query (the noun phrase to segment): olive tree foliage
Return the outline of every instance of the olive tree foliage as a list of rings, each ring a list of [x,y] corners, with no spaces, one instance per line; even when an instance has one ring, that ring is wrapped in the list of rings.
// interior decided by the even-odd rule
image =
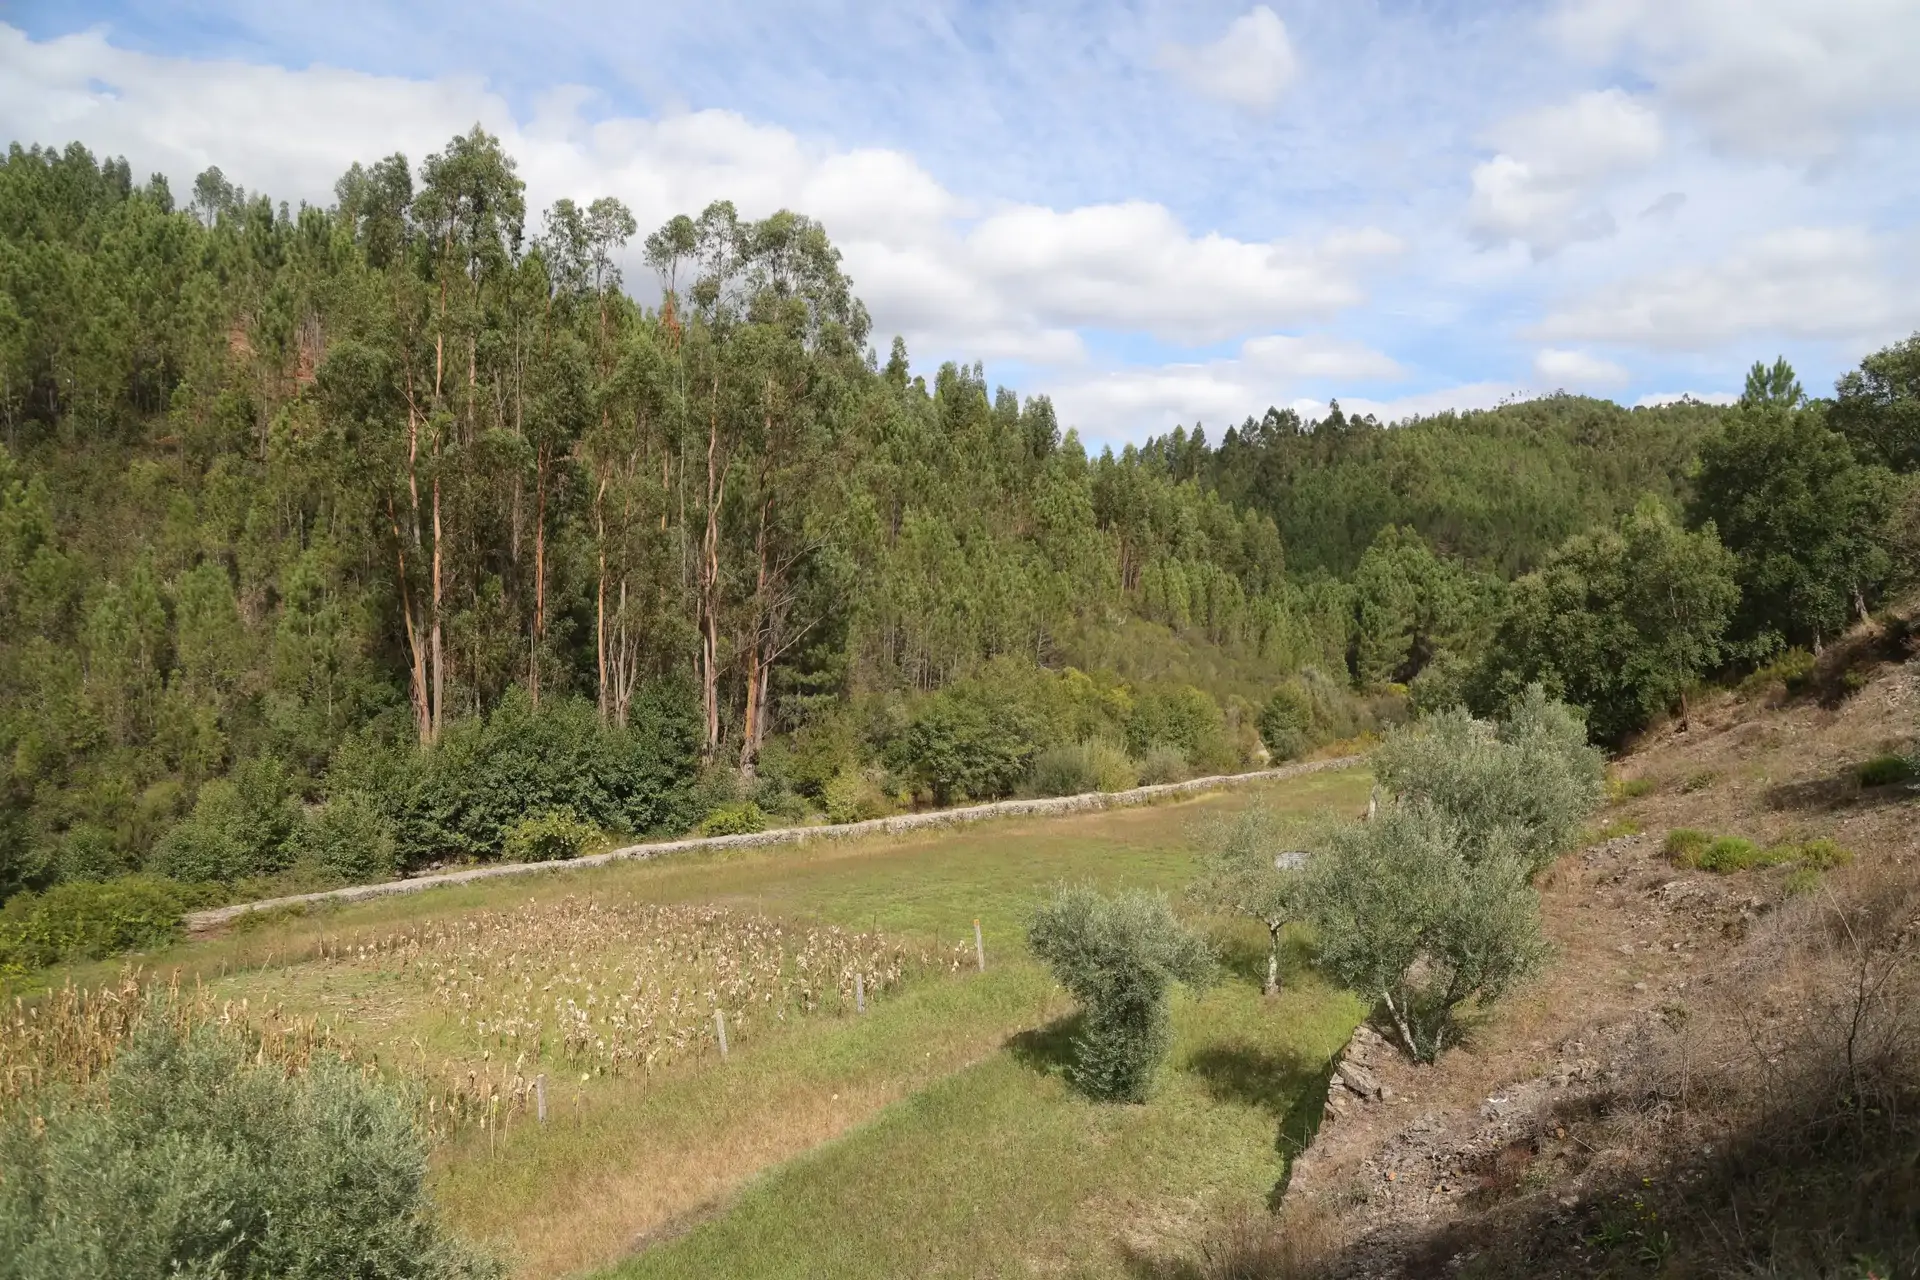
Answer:
[[[1267,806],[1254,805],[1231,817],[1216,821],[1203,830],[1199,841],[1203,848],[1200,873],[1188,891],[1197,904],[1258,920],[1268,931],[1269,945],[1264,991],[1268,996],[1279,992],[1280,937],[1286,925],[1301,918],[1302,861],[1290,840],[1297,838],[1293,826]]]
[[[1164,895],[1132,889],[1109,898],[1090,887],[1064,887],[1034,913],[1028,928],[1029,944],[1081,1006],[1083,1016],[1070,1077],[1083,1092],[1100,1099],[1138,1102],[1147,1099],[1155,1071],[1170,1045],[1169,987],[1177,980],[1200,986],[1211,980],[1215,960],[1205,942],[1177,921]]]
[[[1539,684],[1528,686],[1500,722],[1480,720],[1457,708],[1428,717],[1417,726],[1393,730],[1371,759],[1376,779],[1400,800],[1424,804],[1457,822],[1467,855],[1477,860],[1496,844],[1513,851],[1533,875],[1567,848],[1605,795],[1604,757],[1588,743],[1585,721],[1569,705],[1549,698]]]
[[[188,1276],[208,1280],[327,1280],[348,1275],[366,1280],[444,1280],[498,1276],[501,1268],[464,1247],[437,1222],[426,1188],[427,1146],[405,1103],[343,1063],[323,1061],[292,1077],[278,1065],[256,1063],[241,1042],[208,1026],[186,1035],[155,1017],[117,1058],[100,1089],[73,1095],[39,1094],[10,1109],[0,1133],[0,1280],[141,1280],[156,1276]]]
[[[1506,828],[1496,828],[1491,838],[1428,802],[1402,800],[1383,806],[1371,820],[1337,828],[1307,868],[1303,894],[1319,936],[1319,968],[1339,982],[1378,1005],[1410,1056],[1429,1063],[1457,1040],[1457,1009],[1471,999],[1485,1005],[1505,994],[1542,965],[1548,950],[1540,931],[1538,896],[1529,882],[1529,865]]]
[[[1454,709],[1392,734],[1375,754],[1372,765],[1389,798],[1368,820],[1335,828],[1308,862],[1294,897],[1318,934],[1320,968],[1376,1006],[1412,1057],[1430,1062],[1457,1039],[1457,1010],[1470,1000],[1486,1006],[1536,970],[1546,955],[1533,877],[1570,846],[1604,794],[1603,762],[1576,711],[1530,686],[1497,724]]]

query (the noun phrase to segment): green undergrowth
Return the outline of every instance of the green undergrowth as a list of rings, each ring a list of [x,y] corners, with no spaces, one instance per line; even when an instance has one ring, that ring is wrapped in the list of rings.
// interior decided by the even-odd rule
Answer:
[[[1769,867],[1792,866],[1799,871],[1818,872],[1849,864],[1854,855],[1829,839],[1822,838],[1764,846],[1744,837],[1732,835],[1716,836],[1696,829],[1676,828],[1669,833],[1664,846],[1665,854],[1678,866],[1724,874]]]

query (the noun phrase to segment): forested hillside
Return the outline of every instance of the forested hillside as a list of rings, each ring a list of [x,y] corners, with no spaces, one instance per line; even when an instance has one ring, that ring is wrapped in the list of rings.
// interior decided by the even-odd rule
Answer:
[[[615,834],[866,816],[905,804],[1111,786],[1246,763],[1365,731],[1403,705],[1496,704],[1533,680],[1588,707],[1596,734],[1610,741],[1679,706],[1690,684],[1819,644],[1911,571],[1916,343],[1871,356],[1831,403],[1806,400],[1784,367],[1757,372],[1741,407],[1633,409],[1567,396],[1389,427],[1335,412],[1313,425],[1271,410],[1209,446],[1198,430],[1091,457],[1044,397],[988,387],[978,365],[916,375],[898,339],[886,358],[823,227],[795,212],[750,222],[723,202],[645,233],[615,199],[529,211],[512,158],[476,127],[417,166],[396,155],[346,172],[330,207],[289,209],[207,171],[186,200],[82,149],[12,149],[0,174],[0,740],[7,763],[0,827],[0,895],[140,871],[226,886],[374,878],[439,860],[567,854]],[[622,280],[633,246],[657,281]]]
[[[1646,493],[1677,501],[1699,442],[1727,412],[1695,401],[1629,410],[1604,400],[1561,394],[1484,411],[1443,414],[1386,427],[1370,416],[1347,416],[1337,403],[1309,431],[1292,410],[1274,410],[1226,430],[1217,447],[1209,447],[1201,427],[1149,441],[1143,452],[1159,456],[1171,476],[1199,478],[1229,501],[1274,518],[1293,570],[1350,575],[1380,529],[1393,524],[1412,528],[1436,549],[1509,575],[1536,567],[1550,549],[1566,537],[1617,518]]]

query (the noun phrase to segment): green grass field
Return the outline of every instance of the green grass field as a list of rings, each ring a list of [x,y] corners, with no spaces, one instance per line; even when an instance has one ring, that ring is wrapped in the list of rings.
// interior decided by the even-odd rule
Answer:
[[[462,1127],[436,1153],[435,1193],[457,1229],[498,1246],[525,1277],[603,1270],[622,1276],[1134,1275],[1172,1273],[1216,1215],[1265,1202],[1285,1175],[1287,1145],[1319,1109],[1327,1060],[1360,1015],[1356,1003],[1294,967],[1284,996],[1265,1000],[1256,987],[1262,932],[1209,921],[1230,962],[1220,986],[1176,998],[1176,1048],[1154,1100],[1142,1107],[1091,1104],[1064,1084],[1070,1007],[1020,941],[1027,913],[1055,883],[1083,881],[1181,891],[1194,874],[1195,824],[1256,800],[1309,819],[1362,806],[1367,776],[1352,770],[1180,803],[1053,818],[998,822],[889,840],[735,851],[440,889],[274,919],[147,958],[149,969],[208,984],[219,999],[327,1019],[388,1069],[548,1072],[549,1124],[518,1113],[494,1128]],[[647,1073],[568,1072],[545,1043],[511,1065],[499,1035],[430,993],[419,972],[371,964],[358,949],[421,928],[455,928],[571,898],[607,904],[703,904],[801,930],[831,926],[874,932],[951,957],[979,919],[988,944],[987,972],[941,967],[876,996],[864,1017],[832,998],[808,1016],[755,1022],[724,1063],[701,1043]],[[607,957],[583,953],[573,966],[587,979]],[[105,965],[73,974],[81,982],[112,976]],[[540,956],[550,970],[569,957]]]

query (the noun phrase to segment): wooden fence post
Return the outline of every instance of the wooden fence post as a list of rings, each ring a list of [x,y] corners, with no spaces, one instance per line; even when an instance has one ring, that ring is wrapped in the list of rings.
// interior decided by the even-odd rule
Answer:
[[[546,1080],[546,1073],[540,1073],[535,1079],[535,1091],[538,1122],[543,1126],[547,1121],[547,1105],[545,1084]]]
[[[729,1049],[724,1013],[720,1010],[715,1009],[715,1016],[720,1054],[724,1060],[728,1055]]]
[[[980,920],[976,918],[974,922],[974,927],[976,946],[977,969],[983,973],[985,968],[984,943]]]
[[[856,970],[855,980],[856,1013],[865,1014],[865,1001],[863,975]]]

